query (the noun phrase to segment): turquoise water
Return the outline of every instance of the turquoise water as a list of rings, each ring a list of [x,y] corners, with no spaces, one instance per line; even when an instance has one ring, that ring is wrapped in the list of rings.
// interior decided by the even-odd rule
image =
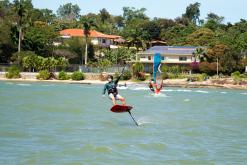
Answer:
[[[0,82],[0,164],[22,165],[33,164],[45,165],[78,164],[104,164],[108,165],[129,164],[133,165],[146,164],[172,164],[176,165],[219,164],[226,165],[239,164],[243,165],[247,164],[247,91],[211,89],[166,88],[163,95],[152,97],[146,87],[134,85],[126,89],[119,89],[120,93],[127,98],[127,103],[134,106],[132,113],[140,126],[136,127],[128,113],[113,113],[109,111],[111,104],[110,100],[101,97],[102,86],[98,85],[60,84],[42,83]]]

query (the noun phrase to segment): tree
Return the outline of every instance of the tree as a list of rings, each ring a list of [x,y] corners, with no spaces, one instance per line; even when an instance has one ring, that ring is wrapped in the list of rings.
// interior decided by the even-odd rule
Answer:
[[[104,8],[101,10],[100,11],[100,15],[99,13],[101,21],[103,24],[109,19],[110,19],[110,15],[108,11]]]
[[[186,43],[190,45],[201,46],[206,46],[213,45],[214,43],[215,34],[212,30],[205,28],[201,28],[191,34],[187,36]]]
[[[123,7],[123,17],[126,23],[135,19],[138,19],[147,20],[148,18],[145,13],[146,9],[145,8],[137,9],[136,9],[133,7],[129,8],[131,7]]]
[[[23,61],[22,65],[24,68],[29,69],[29,73],[30,71],[31,73],[32,67],[33,69],[37,67],[37,63],[38,57],[34,52],[30,52],[27,56],[23,57]]]
[[[218,44],[214,46],[213,47],[208,49],[206,55],[207,61],[212,62],[217,62],[218,60],[219,66],[219,71],[223,72],[224,73],[228,73],[228,74],[239,68],[240,68],[241,59],[239,58],[238,53],[235,52],[230,49],[227,45],[222,44]]]
[[[169,45],[184,45],[186,44],[186,40],[187,36],[194,32],[196,29],[195,25],[194,24],[190,24],[187,26],[180,24],[178,24],[174,26],[167,29],[162,29],[160,35],[162,40],[166,41]]]
[[[8,0],[4,0],[6,1],[0,1],[0,63],[6,63],[10,62],[10,59],[12,55],[12,53],[18,50],[16,49],[11,37],[12,27],[11,5]]]
[[[211,12],[211,13],[208,14],[206,19],[209,20],[214,20],[216,23],[221,24],[223,22],[224,18],[223,16],[219,16],[216,14]]]
[[[147,21],[149,22],[144,22],[144,24],[143,24],[141,29],[142,31],[142,38],[147,41],[150,41],[156,39],[160,39],[160,36],[161,28],[157,22],[155,21]]]
[[[112,49],[108,50],[108,49],[104,51],[105,57],[107,59],[113,64],[119,65],[117,64],[123,64],[127,61],[129,61],[134,58],[135,54],[135,52],[133,50],[125,48],[118,48],[116,49]]]
[[[87,65],[88,57],[88,40],[90,33],[91,28],[94,26],[96,26],[95,21],[92,19],[85,17],[81,17],[81,20],[80,20],[82,24],[85,38],[86,42],[85,51],[85,57],[84,55],[85,60],[84,58],[85,65]]]
[[[30,27],[26,32],[25,37],[23,41],[23,48],[26,50],[34,51],[38,54],[40,55],[47,56],[52,53],[53,43],[54,39],[59,35],[57,34],[52,26],[45,25],[41,26],[43,25],[39,26],[33,27],[35,26]]]
[[[66,59],[72,59],[77,57],[76,53],[73,52],[69,50],[65,49],[58,49],[56,50],[52,53],[55,53],[53,54],[59,57],[62,57]]]
[[[186,12],[182,15],[182,17],[187,18],[195,24],[198,22],[199,24],[200,20],[199,18],[200,16],[200,10],[199,8],[201,4],[197,2],[193,4],[191,4],[186,8]]]
[[[71,20],[78,19],[80,15],[80,9],[78,5],[76,5],[78,4],[74,5],[71,3],[66,3],[68,4],[60,5],[60,6],[57,11],[57,14],[59,18],[67,20]]]
[[[120,29],[124,27],[124,18],[121,16],[115,16],[114,19],[115,24],[118,29]]]
[[[238,50],[240,50],[242,51],[240,52],[245,51],[247,50],[247,32],[241,34],[240,35],[236,40],[238,41],[236,41],[238,46]]]
[[[44,23],[45,22],[48,24],[54,23],[53,22],[56,17],[56,16],[53,12],[52,10],[46,9],[42,9],[40,10],[43,16]]]
[[[0,2],[0,18],[3,18],[8,15],[8,9],[10,8],[10,4],[9,0],[3,0],[1,1]]]
[[[142,27],[144,23],[144,21],[140,19],[135,19],[133,20],[128,22],[128,23],[121,33],[121,34],[127,41],[129,45],[127,46],[130,47],[131,45],[136,47],[136,48],[138,51],[140,47],[145,48],[146,46],[147,40],[145,39],[149,37],[144,38],[143,36],[149,35],[146,33],[148,32],[143,32],[143,28]]]
[[[29,14],[28,16],[29,11],[33,8],[31,0],[14,0],[14,6],[13,4],[14,8],[15,13],[16,11],[17,19],[17,24],[19,33],[18,42],[18,51],[20,54],[21,48],[21,43],[23,36],[23,28],[28,26],[28,20]]]
[[[204,25],[204,27],[212,30],[215,31],[220,28],[224,19],[224,17],[219,16],[213,13],[209,13],[206,19],[207,19],[207,21]]]
[[[192,57],[194,58],[194,62],[197,62],[198,60],[203,61],[200,59],[202,59],[205,53],[205,52],[204,48],[200,47],[196,48],[197,49],[193,52]]]
[[[160,18],[158,18],[154,20],[158,25],[158,27],[159,25],[161,29],[167,29],[172,27],[176,25],[176,22],[174,20],[170,19]]]
[[[76,55],[76,57],[74,58],[69,59],[69,62],[75,64],[83,64],[82,52],[85,52],[85,47],[86,43],[85,38],[84,38],[75,37],[71,38],[65,41],[63,46],[60,46],[59,49],[63,49],[67,50]]]

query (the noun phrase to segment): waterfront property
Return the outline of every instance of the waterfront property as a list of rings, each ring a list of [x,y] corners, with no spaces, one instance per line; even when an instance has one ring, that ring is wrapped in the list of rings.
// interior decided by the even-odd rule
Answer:
[[[138,55],[140,58],[140,62],[145,63],[153,63],[153,57],[155,53],[160,53],[162,57],[162,63],[171,64],[189,64],[194,61],[193,54],[197,47],[193,46],[154,46],[143,52],[139,52]]]
[[[95,30],[90,30],[89,33],[89,37],[93,45],[97,45],[103,47],[110,47],[115,48],[117,44],[121,39],[122,41],[122,37],[117,35],[110,35],[99,32]],[[80,29],[66,29],[61,31],[60,32],[60,36],[64,39],[70,38],[73,37],[84,37],[84,30]]]
[[[175,65],[173,64],[180,65],[188,65],[195,60],[193,56],[193,54],[197,47],[193,46],[154,46],[143,52],[139,52],[137,55],[139,63],[140,62],[144,64],[145,68],[146,68],[152,67],[153,63],[153,58],[155,53],[160,53],[162,57],[162,63],[170,65]],[[197,58],[196,60],[198,62],[199,62]]]

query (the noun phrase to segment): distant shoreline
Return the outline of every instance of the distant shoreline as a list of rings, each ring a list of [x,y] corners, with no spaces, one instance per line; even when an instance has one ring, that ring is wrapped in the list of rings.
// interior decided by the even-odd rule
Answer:
[[[208,88],[215,89],[217,88],[228,89],[247,90],[247,85],[243,85],[223,84],[217,84],[210,82],[212,81],[194,82],[188,82],[184,79],[167,79],[169,80],[164,80],[164,87],[171,87],[190,88]],[[24,79],[20,78],[18,79],[14,79],[0,78],[0,81],[19,82],[38,82],[57,83],[74,84],[78,84],[97,85],[102,85],[106,83],[107,83],[107,81],[93,80],[82,80],[78,81],[70,80],[48,80],[28,79]],[[136,82],[129,80],[127,81],[120,81],[119,84],[125,84],[126,82],[126,85],[139,84],[146,84],[149,82],[147,81],[140,82]]]

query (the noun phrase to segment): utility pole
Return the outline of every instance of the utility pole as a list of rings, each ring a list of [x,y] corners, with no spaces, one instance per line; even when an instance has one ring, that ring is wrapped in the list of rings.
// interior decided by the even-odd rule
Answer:
[[[217,59],[217,76],[219,79],[218,70],[218,56]]]

